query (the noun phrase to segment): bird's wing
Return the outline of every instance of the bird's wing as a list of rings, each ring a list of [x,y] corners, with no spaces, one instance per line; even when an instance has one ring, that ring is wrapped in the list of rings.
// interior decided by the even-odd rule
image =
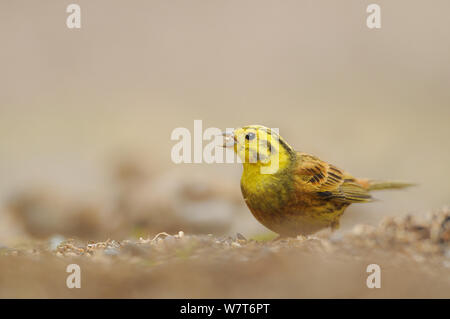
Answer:
[[[340,200],[348,203],[359,202],[366,202],[372,199],[367,189],[360,184],[349,174],[344,172],[333,165],[321,160],[315,156],[304,153],[297,153],[297,165],[294,172],[297,187],[299,192],[315,193],[319,198]]]

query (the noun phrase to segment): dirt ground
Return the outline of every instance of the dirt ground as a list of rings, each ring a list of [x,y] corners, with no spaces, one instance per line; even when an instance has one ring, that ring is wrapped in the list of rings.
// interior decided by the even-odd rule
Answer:
[[[450,211],[444,209],[425,218],[409,217],[398,219],[386,219],[377,227],[359,224],[347,233],[325,233],[315,237],[269,240],[265,238],[247,239],[241,234],[231,237],[216,237],[211,235],[169,234],[161,233],[153,238],[135,240],[92,242],[71,239],[53,238],[49,241],[23,243],[21,247],[1,249],[0,262],[0,298],[244,298],[450,298]],[[79,264],[81,271],[81,288],[68,289],[66,285],[66,267],[70,264]],[[379,264],[381,271],[381,288],[368,288],[366,282],[370,273],[366,272],[369,264]]]
[[[259,225],[245,206],[238,188],[235,183],[211,174],[207,176],[168,171],[154,174],[147,167],[129,159],[117,164],[111,174],[109,188],[110,196],[88,200],[53,189],[29,188],[15,193],[7,199],[1,221],[0,252],[0,298],[450,298],[450,210],[445,208],[421,214],[386,217],[377,224],[360,223],[351,218],[336,232],[325,230],[312,236],[275,240],[276,235]],[[70,264],[79,264],[81,272],[81,288],[67,288],[66,281],[71,274],[66,271]],[[381,270],[381,288],[367,288],[368,266],[373,264],[379,265]],[[359,210],[358,215],[365,217],[367,213]]]

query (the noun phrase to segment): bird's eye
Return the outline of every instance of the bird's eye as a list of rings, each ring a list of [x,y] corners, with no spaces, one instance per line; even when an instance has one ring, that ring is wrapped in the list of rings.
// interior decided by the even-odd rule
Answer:
[[[253,140],[255,137],[255,133],[251,132],[249,133],[245,136],[246,140]]]

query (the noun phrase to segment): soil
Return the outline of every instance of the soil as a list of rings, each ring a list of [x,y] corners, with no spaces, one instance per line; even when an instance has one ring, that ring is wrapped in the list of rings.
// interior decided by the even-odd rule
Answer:
[[[317,236],[278,239],[261,238],[247,239],[242,233],[235,236],[222,236],[186,234],[182,231],[174,234],[161,233],[151,238],[118,241],[111,239],[99,242],[70,239],[56,236],[47,240],[33,240],[16,247],[2,247],[0,253],[0,298],[7,298],[244,298],[450,298],[450,210],[443,209],[422,218],[408,216],[396,219],[386,218],[379,226],[357,225],[349,232],[322,233]],[[66,269],[69,264],[79,264],[81,271],[81,288],[68,288],[66,282],[68,275]],[[380,265],[380,288],[368,288],[367,279],[372,273],[367,271],[370,264]]]

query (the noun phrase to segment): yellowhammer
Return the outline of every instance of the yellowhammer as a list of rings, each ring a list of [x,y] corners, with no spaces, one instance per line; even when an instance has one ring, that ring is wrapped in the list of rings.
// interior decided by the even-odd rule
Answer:
[[[282,236],[308,235],[326,227],[334,229],[339,226],[339,221],[346,207],[353,203],[362,203],[372,201],[370,191],[382,189],[401,188],[413,185],[407,183],[387,181],[379,181],[355,178],[348,173],[312,155],[296,151],[288,144],[274,131],[266,127],[257,125],[250,125],[235,130],[229,134],[225,134],[225,147],[233,147],[243,163],[243,172],[241,180],[241,189],[245,202],[257,220],[268,228]]]

